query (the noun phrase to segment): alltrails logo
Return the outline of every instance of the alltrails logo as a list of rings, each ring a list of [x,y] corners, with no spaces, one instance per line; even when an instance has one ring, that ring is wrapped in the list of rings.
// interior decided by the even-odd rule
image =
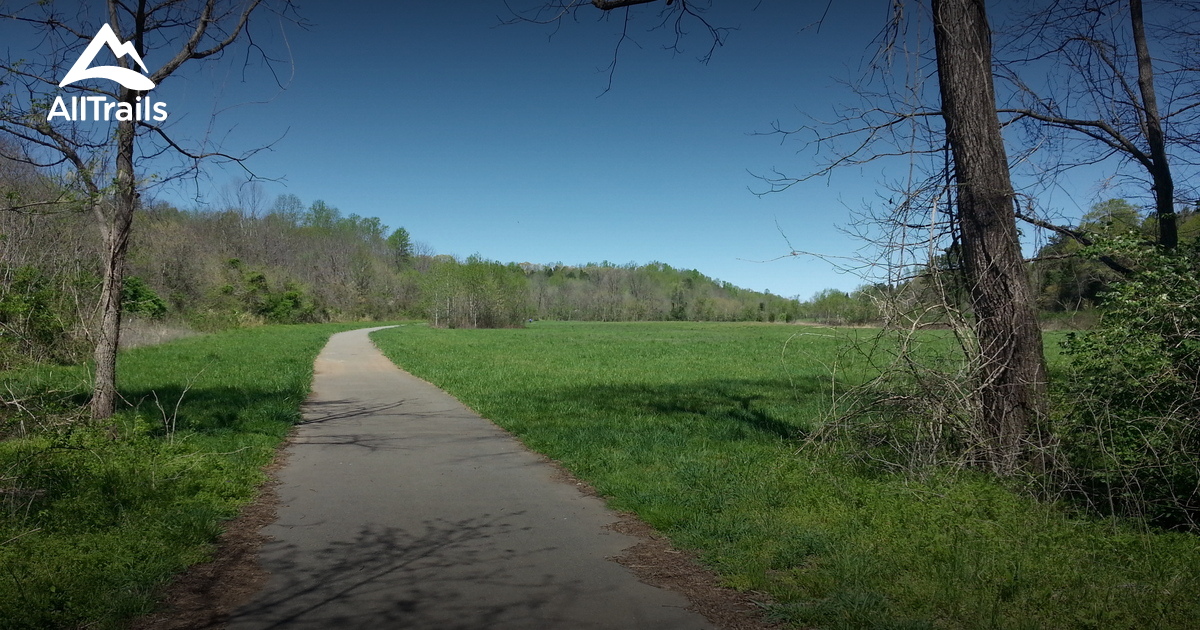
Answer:
[[[155,83],[145,76],[131,69],[117,66],[102,66],[90,67],[102,48],[106,45],[118,59],[127,54],[145,74],[148,70],[131,42],[122,43],[110,26],[105,23],[60,83],[60,87],[65,87],[73,83],[87,79],[105,79],[114,81],[131,90],[147,91],[155,87]],[[105,96],[71,96],[69,107],[62,96],[57,96],[47,116],[47,122],[59,116],[68,121],[130,121],[135,120],[161,122],[167,120],[166,102],[153,103],[148,94],[145,98],[137,95],[135,103],[117,102]]]

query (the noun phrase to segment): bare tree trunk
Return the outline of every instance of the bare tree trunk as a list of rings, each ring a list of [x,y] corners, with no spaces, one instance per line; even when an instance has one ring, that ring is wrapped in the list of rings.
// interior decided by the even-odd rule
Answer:
[[[135,128],[132,121],[118,122],[116,138],[117,149],[116,164],[115,193],[110,207],[100,203],[99,221],[103,240],[104,273],[101,297],[101,316],[98,339],[94,354],[95,372],[91,405],[91,414],[94,419],[105,419],[111,417],[115,410],[117,396],[116,381],[116,363],[121,324],[122,289],[125,264],[136,201],[136,184],[133,161]],[[121,101],[133,104],[136,96],[131,90],[121,89]]]
[[[983,441],[978,452],[985,465],[998,474],[1010,474],[1016,469],[1026,440],[1036,421],[1046,413],[1046,380],[1042,340],[1021,255],[1015,221],[1013,191],[995,103],[991,66],[991,36],[983,0],[932,0],[935,40],[943,116],[954,162],[958,211],[965,273],[973,308],[981,361],[976,392]]]
[[[1150,163],[1148,167],[1152,177],[1160,244],[1167,249],[1175,249],[1178,243],[1177,220],[1174,208],[1174,184],[1166,153],[1164,135],[1154,87],[1152,62],[1146,39],[1141,0],[1130,0],[1130,13],[1138,66],[1138,84],[1142,102],[1141,121],[1150,151]]]

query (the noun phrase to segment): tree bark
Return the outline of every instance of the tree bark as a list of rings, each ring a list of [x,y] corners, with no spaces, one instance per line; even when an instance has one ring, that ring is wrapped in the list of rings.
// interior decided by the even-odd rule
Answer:
[[[1012,474],[1019,466],[1034,425],[1046,412],[1046,376],[1041,337],[1020,250],[1014,211],[1014,195],[996,108],[991,63],[991,36],[983,0],[932,0],[938,74],[946,131],[954,162],[957,205],[965,277],[970,293],[979,348],[978,382],[975,390],[981,441],[977,448],[978,462],[999,474]]]
[[[1146,39],[1141,0],[1130,0],[1130,11],[1138,68],[1138,85],[1142,101],[1141,121],[1150,151],[1150,163],[1149,168],[1153,184],[1159,235],[1159,244],[1168,249],[1176,249],[1178,242],[1177,219],[1174,207],[1174,184],[1166,153],[1164,135],[1154,87],[1152,62]]]
[[[133,161],[135,130],[133,121],[118,122],[116,141],[117,146],[115,188],[111,205],[100,203],[100,226],[104,247],[104,272],[101,296],[101,314],[98,339],[94,355],[95,370],[91,406],[91,414],[94,419],[108,419],[115,411],[117,396],[116,361],[120,338],[123,277],[137,195]],[[137,98],[134,92],[123,88],[120,93],[122,102],[133,104]]]

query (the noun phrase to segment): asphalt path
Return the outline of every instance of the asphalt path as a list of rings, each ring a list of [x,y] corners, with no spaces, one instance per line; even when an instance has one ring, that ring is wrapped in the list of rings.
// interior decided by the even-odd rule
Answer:
[[[260,550],[260,561],[272,577],[254,600],[235,611],[228,625],[231,630],[261,630],[270,628],[589,629],[692,629],[713,628],[681,595],[642,583],[623,567],[609,560],[637,540],[604,528],[617,519],[601,501],[556,478],[556,470],[503,431],[434,386],[397,368],[376,349],[367,336],[374,328],[335,334],[316,360],[313,391],[280,473],[278,521],[262,531],[273,539]]]

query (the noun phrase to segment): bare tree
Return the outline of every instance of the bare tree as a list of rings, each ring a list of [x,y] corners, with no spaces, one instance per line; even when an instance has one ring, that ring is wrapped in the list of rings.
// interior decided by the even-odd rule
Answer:
[[[178,154],[189,165],[183,172],[193,172],[203,159],[214,158],[240,163],[252,154],[234,155],[217,150],[190,149],[167,132],[165,109],[152,109],[148,88],[158,85],[191,62],[217,58],[235,42],[245,40],[257,51],[249,30],[251,16],[270,10],[283,17],[291,11],[290,0],[135,0],[107,0],[103,18],[111,36],[132,46],[136,59],[120,46],[117,64],[128,76],[137,74],[133,65],[148,57],[163,64],[129,88],[114,81],[88,81],[66,89],[58,86],[68,62],[74,60],[84,45],[106,32],[95,27],[101,22],[82,9],[75,15],[64,15],[59,4],[36,3],[0,17],[35,30],[29,41],[40,41],[36,61],[8,58],[0,63],[3,84],[15,92],[0,108],[0,129],[22,147],[19,153],[8,157],[51,169],[64,167],[72,171],[77,200],[95,215],[102,239],[103,278],[95,353],[95,378],[91,408],[94,419],[111,417],[116,405],[116,359],[121,323],[121,290],[134,213],[139,204],[139,163],[170,153]],[[93,118],[84,123],[67,116],[50,116],[65,107],[64,94],[78,96],[85,111],[94,98]],[[105,121],[94,120],[102,100],[105,107]],[[108,122],[110,108],[117,112],[115,124]]]
[[[1008,122],[1022,123],[1029,134],[1027,146],[1048,156],[1036,167],[1052,179],[1064,170],[1083,165],[1117,163],[1113,167],[1149,192],[1158,229],[1158,244],[1170,250],[1178,245],[1176,204],[1192,202],[1193,186],[1179,187],[1178,166],[1194,167],[1197,162],[1200,133],[1200,81],[1196,76],[1200,12],[1193,3],[1166,3],[1156,8],[1158,23],[1148,25],[1141,0],[1057,1],[1046,8],[1019,16],[1017,24],[1003,33],[1006,41],[1001,45],[995,70],[1011,89],[1013,103],[1000,107]],[[1085,235],[1037,221],[1027,209],[1020,218],[1076,239]]]
[[[983,0],[933,0],[932,7],[942,116],[953,159],[956,203],[965,279],[969,289],[979,347],[980,384],[977,390],[982,427],[987,433],[982,455],[995,472],[1007,475],[1015,470],[1031,427],[1046,413],[1046,377],[1041,336],[1029,283],[1024,270],[1013,209],[1015,198],[997,112],[992,75],[991,35]]]

